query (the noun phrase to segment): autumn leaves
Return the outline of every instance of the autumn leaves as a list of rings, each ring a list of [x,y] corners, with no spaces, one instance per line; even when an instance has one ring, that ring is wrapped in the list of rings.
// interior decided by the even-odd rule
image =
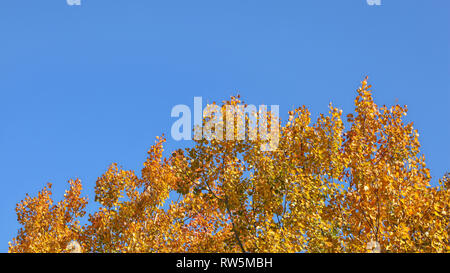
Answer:
[[[233,141],[214,139],[198,139],[192,148],[174,151],[170,157],[163,158],[163,138],[158,138],[156,144],[151,147],[140,176],[131,171],[120,170],[114,163],[97,181],[95,199],[100,205],[97,211],[89,215],[88,224],[81,226],[78,221],[85,213],[86,198],[80,197],[81,184],[78,180],[72,181],[63,201],[54,205],[47,187],[35,198],[28,197],[17,206],[18,219],[22,227],[10,245],[10,252],[64,252],[72,240],[79,241],[84,252],[343,252],[449,252],[450,195],[448,175],[441,179],[438,187],[430,187],[431,178],[420,150],[417,131],[403,120],[407,111],[406,106],[380,107],[374,103],[370,85],[364,80],[355,100],[355,113],[347,115],[348,129],[343,128],[342,111],[331,106],[328,115],[321,115],[313,124],[307,107],[301,107],[289,113],[289,119],[285,126],[280,126],[280,139],[276,150],[260,150],[263,140],[236,137]],[[240,105],[240,99],[234,96],[226,105]]]

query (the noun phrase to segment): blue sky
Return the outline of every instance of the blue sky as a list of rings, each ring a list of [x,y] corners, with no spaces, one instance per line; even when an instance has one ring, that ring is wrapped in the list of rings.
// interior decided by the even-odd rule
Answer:
[[[6,252],[10,241],[18,229],[14,207],[28,193],[33,195],[48,182],[54,183],[54,197],[59,200],[67,186],[66,180],[79,177],[83,182],[86,194],[92,202],[95,181],[113,161],[127,169],[139,170],[156,135],[170,135],[170,128],[175,119],[170,117],[171,108],[179,103],[193,106],[193,96],[202,96],[205,102],[220,101],[238,93],[250,104],[279,104],[282,117],[294,106],[307,105],[315,115],[326,111],[330,101],[347,113],[352,111],[356,89],[365,75],[369,75],[376,102],[381,105],[408,104],[409,110],[408,121],[414,121],[435,185],[438,178],[450,169],[450,107],[450,2],[445,0],[382,0],[382,6],[368,6],[365,0],[282,0],[181,0],[161,1],[139,0],[82,0],[82,6],[68,6],[65,0],[3,0],[0,7],[0,181],[0,252]],[[184,144],[168,139],[167,151]]]

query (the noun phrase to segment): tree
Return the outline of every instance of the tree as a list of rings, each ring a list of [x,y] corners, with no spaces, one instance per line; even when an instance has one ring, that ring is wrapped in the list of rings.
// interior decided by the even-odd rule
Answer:
[[[227,106],[237,106],[243,103],[238,96],[224,102],[218,108],[224,118],[222,126],[234,119],[233,126],[222,133],[236,136],[231,140],[217,136],[225,126],[215,128],[210,137],[196,140],[193,147],[174,151],[168,158],[163,158],[163,136],[150,149],[140,177],[133,172],[120,169],[114,164],[96,181],[95,199],[100,205],[99,210],[89,215],[87,224],[80,226],[79,221],[85,214],[86,198],[80,197],[81,184],[79,180],[72,181],[63,201],[53,205],[50,184],[34,198],[28,197],[17,205],[18,222],[23,226],[10,244],[10,252],[69,252],[74,241],[80,243],[83,252],[370,252],[449,252],[450,198],[449,173],[441,179],[438,187],[430,187],[430,173],[420,152],[419,136],[412,123],[405,124],[403,120],[407,113],[407,106],[379,107],[373,102],[371,89],[365,79],[355,100],[355,113],[346,115],[349,130],[345,130],[342,111],[330,105],[328,114],[319,116],[315,123],[311,123],[311,115],[305,105],[289,112],[289,121],[282,127],[270,113],[264,126],[279,125],[280,138],[276,149],[260,149],[268,143],[259,133],[246,129],[246,135],[257,134],[257,138],[241,138],[237,126],[251,123],[251,115],[240,120],[227,115]]]

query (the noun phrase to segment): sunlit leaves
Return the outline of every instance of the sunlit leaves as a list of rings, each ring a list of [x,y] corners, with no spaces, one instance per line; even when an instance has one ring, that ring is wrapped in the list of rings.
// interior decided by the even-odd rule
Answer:
[[[226,110],[243,103],[237,95],[216,108],[225,117],[223,122],[234,124],[235,128],[228,128],[222,133],[234,136],[231,140],[214,136],[216,128],[210,128],[211,137],[195,140],[193,147],[175,151],[168,157],[163,156],[165,138],[158,138],[149,151],[139,176],[132,171],[123,170],[113,163],[97,181],[95,191],[99,209],[88,216],[88,223],[81,227],[78,221],[85,213],[86,199],[81,197],[81,184],[79,180],[69,181],[69,188],[61,202],[54,204],[51,197],[50,184],[34,197],[28,196],[17,205],[18,222],[22,227],[10,245],[10,252],[66,252],[71,241],[79,242],[83,252],[381,252],[450,252],[450,177],[447,173],[439,182],[439,187],[430,187],[431,176],[420,151],[419,134],[412,124],[405,121],[407,106],[380,107],[373,101],[371,87],[365,79],[358,90],[354,112],[344,116],[348,129],[344,128],[343,112],[330,105],[327,115],[321,115],[313,122],[309,110],[304,106],[290,111],[287,123],[279,128],[279,142],[276,150],[260,149],[268,142],[256,137],[259,131],[239,131],[237,126],[254,122],[255,112],[232,121]],[[269,116],[267,126],[278,124]]]
[[[39,192],[37,197],[33,197],[27,196],[23,201],[18,204],[16,209],[19,222],[22,226],[17,235],[10,244],[10,252],[65,252],[69,242],[82,236],[82,233],[78,218],[83,217],[85,213],[84,209],[87,203],[86,198],[79,197],[82,189],[80,180],[69,180],[70,189],[64,194],[64,199],[60,202],[53,204],[51,197],[51,184],[49,184],[43,190]]]

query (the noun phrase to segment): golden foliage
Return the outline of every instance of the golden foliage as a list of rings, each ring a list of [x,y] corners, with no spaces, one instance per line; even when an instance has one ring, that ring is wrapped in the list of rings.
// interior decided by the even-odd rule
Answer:
[[[18,220],[22,227],[10,245],[10,252],[70,252],[72,241],[80,242],[83,252],[377,252],[449,252],[450,196],[449,173],[442,178],[438,187],[430,187],[430,173],[420,152],[419,136],[412,123],[405,124],[403,119],[407,112],[406,106],[380,107],[373,102],[371,89],[365,79],[355,100],[355,113],[346,115],[349,129],[345,131],[342,111],[331,106],[328,115],[321,115],[315,123],[311,123],[311,114],[304,106],[289,112],[289,120],[285,126],[280,126],[279,147],[274,151],[260,150],[265,141],[236,138],[232,141],[214,137],[195,141],[194,147],[176,151],[168,158],[163,157],[164,138],[159,138],[149,151],[139,178],[133,171],[120,170],[115,163],[96,181],[95,199],[100,205],[99,210],[89,215],[89,223],[80,228],[78,220],[85,215],[86,198],[80,198],[81,184],[79,180],[69,181],[70,187],[62,201],[53,205],[50,184],[33,198],[28,196],[17,205]],[[222,111],[229,105],[241,104],[240,97],[232,97],[230,101],[223,102]],[[237,131],[223,132],[237,135]],[[177,196],[169,199],[171,193]]]

